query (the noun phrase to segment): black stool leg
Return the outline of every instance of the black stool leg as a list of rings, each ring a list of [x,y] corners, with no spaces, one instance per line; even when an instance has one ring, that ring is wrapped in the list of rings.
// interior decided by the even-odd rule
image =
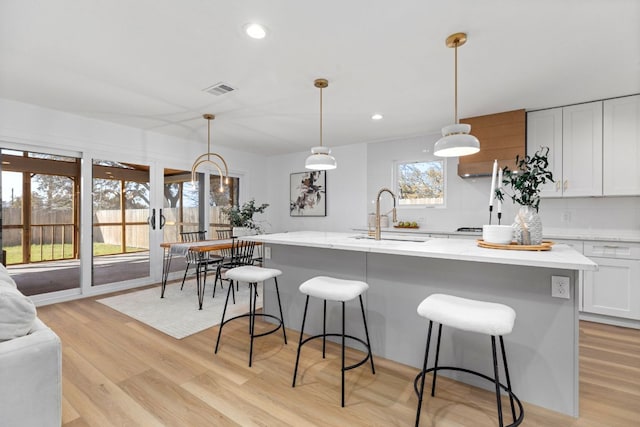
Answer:
[[[227,293],[227,298],[226,296],[225,304],[223,310],[222,317],[219,330],[215,349],[214,354],[217,354],[218,349],[222,330],[224,325],[224,320],[228,303],[229,299],[230,292],[230,288]]]
[[[502,355],[503,360],[503,364],[505,371],[507,385],[508,393],[509,391],[510,402],[513,420],[515,423],[516,419],[516,416],[513,396],[511,392],[511,387],[507,361],[506,356],[504,344],[502,336],[499,336]]]
[[[344,394],[345,384],[345,303],[346,302],[342,301],[342,349],[341,362],[342,366],[341,373],[341,406],[344,407],[345,405],[345,398]]]
[[[439,358],[439,354],[441,338],[442,324],[439,324],[436,352],[434,369],[433,374],[432,385],[431,396],[433,397],[435,394],[436,381],[437,373],[437,369]]]
[[[326,338],[326,307],[327,303],[326,300],[323,300],[323,338],[322,351],[322,355],[323,359],[325,358]]]
[[[257,283],[249,283],[249,296],[250,308],[249,315],[250,337],[250,346],[249,363],[249,367],[253,366],[252,365],[252,358],[254,337],[255,327],[255,315],[256,305],[257,287]],[[233,282],[231,282],[229,287],[233,288]]]
[[[304,329],[307,311],[309,299],[309,296],[307,295],[305,303],[305,305],[302,324],[300,332],[299,343],[297,353],[295,366],[294,371],[292,387],[295,387],[296,378],[300,355],[301,345],[302,345]]]
[[[364,308],[362,297],[361,294],[359,297],[364,326],[367,343],[368,351],[369,356],[372,370],[372,373],[375,374],[375,369],[373,359],[368,331],[367,323]]]
[[[287,340],[284,321],[283,313],[281,303],[277,279],[278,278],[274,277],[276,291],[278,302],[280,314],[280,320],[281,318],[283,332],[284,340],[285,344],[287,344]],[[264,293],[263,295],[264,298]],[[263,291],[264,292],[264,288]]]
[[[425,372],[427,368],[429,350],[433,321],[430,321],[429,324],[427,336],[427,341],[425,350],[425,354],[421,376],[421,382],[420,389],[418,397],[418,404],[415,425],[417,427],[419,426],[420,416],[423,397],[424,391],[424,386],[426,373]]]
[[[499,420],[499,426],[503,427],[503,420],[501,399],[500,392],[500,388],[498,366],[495,337],[492,334],[491,338],[494,369],[495,383],[496,393],[497,405]]]

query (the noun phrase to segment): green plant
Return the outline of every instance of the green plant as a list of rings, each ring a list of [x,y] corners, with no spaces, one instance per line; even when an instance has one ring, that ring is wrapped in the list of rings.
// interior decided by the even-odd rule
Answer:
[[[222,212],[227,215],[231,226],[236,227],[245,227],[259,231],[261,231],[261,226],[254,221],[253,216],[257,213],[262,213],[270,205],[265,203],[259,206],[256,206],[255,199],[251,199],[243,204],[241,208],[237,206],[233,206],[222,208]]]
[[[508,194],[502,187],[495,190],[496,197],[503,202],[505,194],[510,197],[514,202],[524,206],[530,206],[534,208],[538,211],[540,200],[540,196],[541,186],[548,182],[554,182],[552,173],[549,169],[548,153],[549,147],[542,147],[532,156],[527,155],[524,157],[516,156],[516,160],[517,170],[512,171],[507,167],[503,167],[503,177],[502,184],[510,187],[514,194]]]

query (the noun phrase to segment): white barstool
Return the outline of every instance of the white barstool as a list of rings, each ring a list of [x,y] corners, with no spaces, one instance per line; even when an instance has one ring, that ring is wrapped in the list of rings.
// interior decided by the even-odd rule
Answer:
[[[242,266],[231,269],[226,272],[226,278],[230,280],[230,284],[228,289],[215,349],[215,354],[217,354],[222,330],[225,324],[233,320],[244,317],[249,317],[250,350],[249,355],[249,367],[252,366],[253,343],[255,338],[271,334],[282,328],[284,339],[284,343],[287,344],[286,334],[280,297],[277,280],[277,276],[281,275],[282,271],[276,269],[253,266]],[[274,279],[280,316],[279,318],[274,315],[262,313],[256,313],[257,287],[258,282],[263,282],[272,278]],[[230,294],[233,292],[234,285],[234,281],[249,283],[249,313],[238,315],[229,319],[225,320],[225,316]],[[269,317],[277,321],[277,326],[269,331],[258,334],[255,333],[255,316]]]
[[[375,372],[362,296],[369,287],[367,283],[360,281],[346,280],[323,276],[317,276],[302,283],[299,288],[300,292],[307,295],[306,299],[294,372],[292,387],[295,387],[301,349],[303,345],[314,339],[322,337],[323,341],[322,355],[325,359],[326,337],[330,336],[341,337],[341,406],[345,406],[345,397],[344,393],[345,381],[345,371],[358,367],[370,359],[372,373],[375,374]],[[345,333],[345,302],[355,299],[359,297],[364,326],[366,341]],[[303,339],[304,328],[310,296],[323,299],[323,333]],[[342,306],[342,333],[326,333],[326,310],[327,300],[341,302]],[[367,348],[367,356],[357,363],[345,367],[345,342],[346,338],[360,342]]]
[[[503,339],[503,335],[511,333],[514,325],[516,314],[511,307],[501,304],[474,300],[443,294],[433,294],[423,300],[416,310],[420,316],[429,319],[426,347],[422,371],[418,375],[414,382],[414,387],[418,396],[418,405],[415,426],[419,426],[420,415],[424,390],[425,377],[427,373],[433,372],[431,396],[435,395],[436,378],[437,370],[454,370],[468,373],[478,376],[494,383],[500,427],[504,426],[500,393],[501,387],[509,395],[512,415],[514,422],[508,426],[517,426],[522,422],[524,415],[522,404],[516,395],[512,392]],[[438,366],[442,325],[458,329],[487,335],[491,336],[494,372],[493,378],[478,372],[458,367]],[[427,369],[427,365],[433,321],[439,323],[435,362],[434,367]],[[500,383],[496,347],[495,336],[499,337],[506,380],[506,386]],[[519,417],[516,416],[514,400],[519,408]],[[420,379],[419,390],[417,383]]]

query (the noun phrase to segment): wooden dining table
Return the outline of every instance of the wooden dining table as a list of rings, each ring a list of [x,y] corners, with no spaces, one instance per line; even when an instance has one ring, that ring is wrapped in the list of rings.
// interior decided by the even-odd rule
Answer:
[[[194,242],[164,242],[159,245],[164,249],[161,294],[160,298],[164,298],[167,281],[170,270],[170,266],[173,256],[186,256],[187,252],[195,252],[199,257],[209,252],[234,248],[234,238],[230,239],[207,240]],[[204,291],[206,284],[206,269],[204,278],[200,278],[200,273],[196,275],[197,292],[199,309],[202,310],[204,295]],[[256,245],[261,245],[261,243],[256,243]],[[230,256],[233,257],[233,251]]]

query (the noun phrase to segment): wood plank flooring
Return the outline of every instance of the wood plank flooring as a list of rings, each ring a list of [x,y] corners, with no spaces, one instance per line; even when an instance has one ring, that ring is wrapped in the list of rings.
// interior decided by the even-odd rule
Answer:
[[[248,323],[244,321],[231,322],[225,327],[218,356],[213,354],[218,327],[212,328],[179,341],[96,302],[97,297],[40,307],[39,317],[60,336],[63,344],[63,427],[98,426],[413,426],[417,401],[411,385],[417,369],[376,357],[376,375],[372,375],[368,365],[349,371],[346,382],[346,408],[340,408],[339,346],[329,345],[326,360],[321,359],[320,346],[313,342],[304,347],[296,388],[291,387],[298,337],[295,331],[287,330],[289,344],[285,346],[280,333],[255,340],[253,368],[248,367]],[[640,421],[640,331],[581,321],[580,332],[580,397],[581,415],[578,420],[525,403],[525,426],[566,427],[592,427],[637,426]],[[442,378],[439,382],[436,397],[424,401],[421,426],[496,426],[495,405],[492,393]],[[358,360],[360,353],[349,353],[349,360]]]

